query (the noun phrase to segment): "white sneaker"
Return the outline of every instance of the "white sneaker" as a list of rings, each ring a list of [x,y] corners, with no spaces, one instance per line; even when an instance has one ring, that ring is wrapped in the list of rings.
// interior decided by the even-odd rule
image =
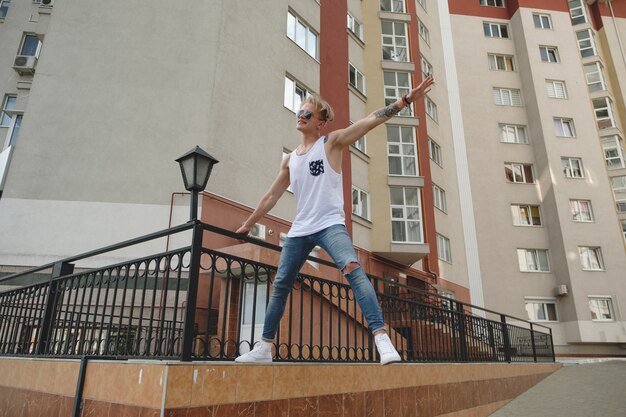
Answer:
[[[240,356],[235,359],[235,362],[240,363],[272,363],[272,345],[274,344],[264,341],[259,341],[255,343],[254,347],[251,351]]]
[[[390,339],[386,333],[376,334],[374,337],[377,349],[381,359],[380,363],[383,365],[396,362],[400,362],[401,358],[399,354],[393,345]]]

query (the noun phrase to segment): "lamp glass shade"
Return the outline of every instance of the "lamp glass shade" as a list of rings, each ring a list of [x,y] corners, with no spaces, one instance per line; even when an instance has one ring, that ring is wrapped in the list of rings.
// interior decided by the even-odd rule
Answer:
[[[189,191],[203,191],[206,186],[214,164],[220,162],[200,148],[196,146],[196,148],[176,160],[179,162],[183,178],[185,189]]]

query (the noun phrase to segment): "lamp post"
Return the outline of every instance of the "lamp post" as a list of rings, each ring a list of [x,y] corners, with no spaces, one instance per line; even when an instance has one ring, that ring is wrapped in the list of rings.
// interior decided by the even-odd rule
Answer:
[[[206,152],[198,146],[194,148],[175,160],[179,163],[183,178],[185,189],[191,192],[190,221],[196,221],[197,217],[198,193],[205,189],[213,167],[219,161]]]

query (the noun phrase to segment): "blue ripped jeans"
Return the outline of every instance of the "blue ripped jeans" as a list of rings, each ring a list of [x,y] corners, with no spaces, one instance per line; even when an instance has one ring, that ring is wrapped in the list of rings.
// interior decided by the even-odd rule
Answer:
[[[342,272],[346,265],[358,261],[353,245],[344,225],[338,224],[307,236],[287,238],[282,250],[278,270],[273,283],[273,290],[266,311],[262,338],[267,341],[272,341],[276,334],[279,323],[283,315],[287,299],[292,290],[293,282],[313,248],[317,245],[321,246],[332,258]],[[361,266],[344,275],[352,288],[356,300],[368,323],[370,331],[374,332],[385,327],[380,307],[373,287]]]

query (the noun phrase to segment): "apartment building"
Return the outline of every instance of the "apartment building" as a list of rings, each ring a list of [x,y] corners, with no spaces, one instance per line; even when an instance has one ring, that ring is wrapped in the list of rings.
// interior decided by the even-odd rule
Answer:
[[[3,102],[0,129],[0,274],[45,263],[187,221],[188,205],[175,159],[197,144],[219,159],[202,201],[201,220],[233,230],[247,216],[274,179],[281,159],[299,144],[294,115],[305,95],[319,92],[333,104],[337,117],[327,130],[343,127],[390,103],[432,73],[437,81],[427,98],[360,139],[343,157],[345,219],[364,267],[372,274],[551,326],[558,354],[623,354],[626,337],[620,306],[626,296],[626,167],[623,146],[624,85],[626,70],[622,45],[626,32],[624,1],[588,4],[579,1],[483,0],[349,0],[335,3],[301,0],[243,4],[224,1],[184,3],[157,1],[148,6],[118,1],[98,4],[60,0],[1,0],[0,5],[0,98]],[[293,195],[289,191],[255,230],[256,236],[280,245],[296,210]],[[106,262],[135,256],[127,251]]]

